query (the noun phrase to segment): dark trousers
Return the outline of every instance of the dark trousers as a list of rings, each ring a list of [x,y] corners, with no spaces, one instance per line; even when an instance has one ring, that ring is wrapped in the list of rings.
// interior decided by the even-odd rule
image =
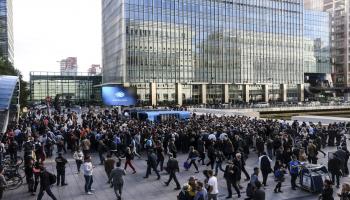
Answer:
[[[215,169],[215,177],[218,173],[219,168],[223,173],[224,171],[224,169],[222,167],[222,162],[216,162]]]
[[[242,172],[245,174],[246,178],[246,179],[250,179],[250,177],[246,169],[245,170],[245,166],[242,167]]]
[[[209,158],[209,162],[205,165],[208,166],[210,165],[212,170],[214,169],[215,160],[212,158],[213,159]]]
[[[82,163],[82,161],[80,160],[76,160],[77,170],[80,174],[80,170]]]
[[[33,175],[30,176],[26,175],[26,181],[28,185],[28,192],[34,192],[34,182]]]
[[[240,192],[239,188],[238,188],[236,183],[233,181],[226,179],[227,188],[228,192],[228,196],[231,197],[232,195],[232,187],[234,188],[238,196],[240,196]]]
[[[337,173],[331,173],[332,178],[331,176],[333,184],[335,184],[336,183],[338,187],[340,183],[340,175]]]
[[[276,186],[274,190],[277,192],[277,191],[281,191],[282,182],[280,181],[279,181]]]
[[[156,165],[149,165],[148,163],[147,168],[146,177],[150,176],[148,175],[151,174],[151,169],[153,169],[153,170],[157,175],[159,179],[160,177],[159,173],[156,167]]]
[[[98,154],[99,154],[100,164],[103,164],[105,160],[105,157],[103,155],[103,151],[99,151]]]
[[[128,164],[130,166],[134,172],[136,171],[132,164],[131,165],[131,160],[126,160],[124,167],[124,170],[126,170]]]
[[[53,200],[57,200],[53,193],[52,192],[50,187],[49,186],[45,188],[41,187],[40,188],[39,194],[38,195],[37,200],[41,200],[44,194],[44,191],[46,191],[46,192]]]
[[[93,176],[91,175],[92,176],[84,175],[85,181],[85,186],[84,188],[86,193],[90,191],[91,191],[91,187],[93,182]]]
[[[118,200],[122,199],[121,198],[123,186],[123,184],[115,184],[113,185],[114,191]]]
[[[167,182],[166,183],[168,186],[169,184],[170,183],[173,178],[174,180],[178,189],[179,187],[180,189],[180,185],[177,178],[176,173],[177,172],[171,171],[169,173],[169,178]]]
[[[0,200],[2,199],[3,195],[3,193],[4,189],[0,188]]]
[[[292,188],[296,188],[296,182],[298,174],[291,174],[291,184]]]
[[[36,192],[37,188],[38,184],[39,186],[40,175],[38,174],[33,177],[35,177],[34,180],[35,178],[34,185],[33,192]]]
[[[57,185],[59,185],[60,184],[60,180],[61,181],[61,185],[65,184],[65,170],[57,170]]]
[[[197,161],[195,159],[191,159],[191,160],[189,164],[189,168],[190,168],[192,164],[193,164],[196,170],[198,171],[198,166],[197,166],[195,161]]]
[[[262,184],[266,186],[266,184],[268,176],[269,173],[267,171],[263,171],[262,169],[262,173],[263,179]]]
[[[200,162],[201,160],[202,164],[203,165],[204,165],[205,155],[205,153],[203,152],[199,152],[199,157],[201,158],[197,161]]]
[[[159,164],[160,166],[160,171],[163,171],[164,159],[158,159],[157,162],[157,168],[158,166]]]

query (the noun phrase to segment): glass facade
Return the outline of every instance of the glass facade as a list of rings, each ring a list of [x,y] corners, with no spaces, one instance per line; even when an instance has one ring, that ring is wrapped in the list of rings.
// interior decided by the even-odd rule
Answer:
[[[79,73],[75,76],[63,76],[59,73],[39,72],[30,72],[30,101],[40,101],[45,99],[49,96],[53,99],[58,95],[60,95],[62,99],[70,100],[77,103],[82,102],[97,101],[101,101],[101,87],[93,87],[102,83],[102,76],[90,76],[86,73]]]
[[[304,45],[305,50],[304,59],[304,69],[305,73],[331,73],[332,71],[331,63],[330,40],[330,26],[329,22],[330,18],[329,13],[325,12],[316,11],[308,10],[304,10],[304,40],[305,38]]]
[[[14,54],[13,27],[13,17],[12,4],[12,0],[0,0],[0,56],[4,56],[4,57],[8,58],[9,61],[13,63],[14,59]]]
[[[103,12],[103,82],[115,82],[146,83],[150,82],[163,83],[242,83],[264,83],[268,82],[296,84],[303,83],[303,0],[287,0],[283,1],[269,0],[230,0],[226,1],[210,0],[105,0],[102,2]]]

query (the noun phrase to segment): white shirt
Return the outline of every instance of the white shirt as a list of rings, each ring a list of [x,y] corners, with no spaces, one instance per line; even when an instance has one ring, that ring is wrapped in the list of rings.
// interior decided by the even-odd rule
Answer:
[[[211,176],[213,177],[209,178],[208,183],[208,185],[212,187],[213,188],[211,192],[208,193],[211,194],[217,194],[219,193],[218,188],[217,178],[215,176]]]
[[[84,162],[83,167],[84,171],[84,175],[91,176],[92,176],[93,168],[92,163],[90,162]]]

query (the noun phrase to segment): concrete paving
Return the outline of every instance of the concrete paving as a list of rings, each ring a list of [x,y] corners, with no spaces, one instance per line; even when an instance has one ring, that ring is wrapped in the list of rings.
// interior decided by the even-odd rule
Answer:
[[[93,161],[96,167],[94,170],[94,182],[92,186],[95,190],[95,195],[85,195],[84,190],[84,178],[82,174],[77,174],[75,162],[70,153],[64,155],[69,161],[66,170],[66,180],[68,186],[61,187],[53,186],[52,190],[58,199],[63,200],[111,200],[116,199],[113,189],[106,184],[107,178],[103,166],[99,165],[98,156],[94,154]],[[168,188],[164,186],[164,182],[169,178],[165,173],[161,173],[161,180],[156,180],[157,176],[153,173],[148,179],[143,179],[146,169],[146,163],[145,159],[141,159],[135,158],[133,163],[137,170],[137,174],[132,174],[132,170],[128,167],[124,187],[123,200],[175,200],[179,191],[174,191],[175,185],[172,181]],[[268,179],[268,185],[265,189],[267,200],[276,200],[293,199],[304,200],[317,199],[319,196],[300,189],[296,190],[291,190],[290,183],[290,177],[286,174],[286,180],[282,186],[283,193],[274,194],[273,190],[276,184],[271,173]],[[11,191],[5,191],[4,200],[34,200],[37,196],[31,196],[27,191],[27,185],[23,184],[19,189]],[[180,166],[181,170],[178,176],[180,184],[184,184],[191,175],[202,181],[205,179],[202,173],[196,174],[193,167],[188,171],[183,170],[182,166]],[[219,199],[224,199],[227,195],[226,183],[223,177],[223,172],[219,172],[218,176],[219,182]],[[256,153],[252,151],[247,162],[247,169],[250,175],[253,171],[253,169],[258,163]],[[48,170],[55,173],[55,164],[50,158],[46,163]],[[180,165],[185,161],[188,155],[180,154],[178,158]],[[327,158],[324,158],[320,153],[318,163],[327,164]],[[325,152],[335,151],[335,147],[331,148],[326,147]],[[341,178],[341,182],[350,182],[350,178]],[[242,199],[246,198],[245,187],[242,191]],[[200,170],[209,169],[205,166],[200,165]],[[51,199],[46,193],[43,200]],[[243,182],[242,186],[246,186],[248,182]],[[237,195],[233,195],[233,199],[237,199]],[[246,177],[242,173],[242,180]],[[335,188],[334,196],[338,190]],[[263,180],[260,175],[260,180]]]

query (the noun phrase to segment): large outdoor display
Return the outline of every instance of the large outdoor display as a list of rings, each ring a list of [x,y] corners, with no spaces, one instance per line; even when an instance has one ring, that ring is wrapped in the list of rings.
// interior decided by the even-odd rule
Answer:
[[[136,97],[132,91],[122,86],[112,85],[114,86],[103,86],[102,89],[102,98],[105,105],[116,106],[128,106],[135,105],[136,103]]]

